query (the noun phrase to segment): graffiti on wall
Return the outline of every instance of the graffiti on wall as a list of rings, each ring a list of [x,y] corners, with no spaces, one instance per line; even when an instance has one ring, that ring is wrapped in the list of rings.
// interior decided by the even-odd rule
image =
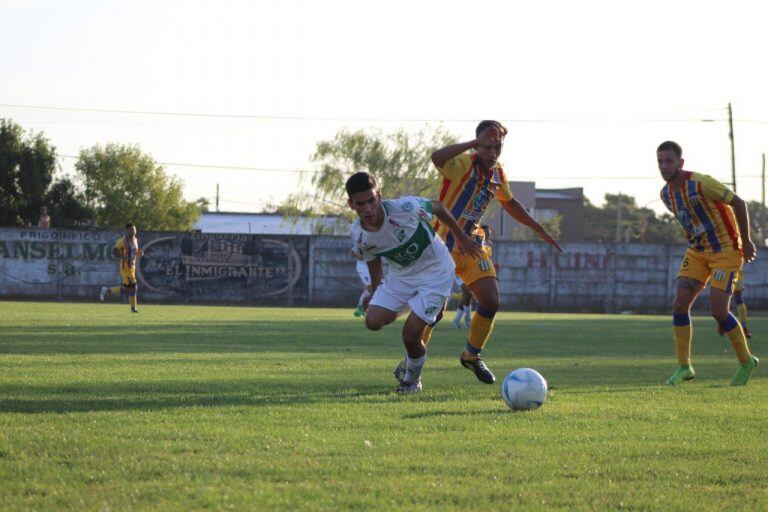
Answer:
[[[280,304],[302,303],[308,301],[308,238],[302,237],[235,234],[167,233],[139,233],[140,246],[144,249],[144,256],[138,259],[137,275],[142,296],[146,298],[191,302],[220,302]],[[56,296],[60,298],[90,296],[103,285],[111,285],[118,280],[118,262],[110,252],[121,233],[103,231],[46,230],[32,229],[0,229],[0,293],[24,294],[25,285],[30,295]],[[67,285],[57,287],[56,282]]]
[[[187,234],[158,234],[149,238],[145,237],[142,243],[145,254],[141,259],[137,274],[141,285],[154,292],[170,295],[183,295],[187,298],[206,297],[230,301],[237,301],[278,296],[291,292],[299,297],[307,294],[307,280],[306,261],[308,249],[308,240],[295,237],[266,237],[243,234],[214,234],[191,233]]]

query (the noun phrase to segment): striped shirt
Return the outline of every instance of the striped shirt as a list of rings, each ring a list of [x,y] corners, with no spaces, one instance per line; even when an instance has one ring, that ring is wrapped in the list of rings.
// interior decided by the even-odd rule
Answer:
[[[667,208],[681,224],[689,240],[689,248],[699,252],[711,252],[715,253],[723,251],[740,250],[742,246],[740,234],[733,210],[729,204],[735,195],[726,186],[710,176],[690,171],[682,171],[686,177],[681,190],[671,190],[669,182],[661,190],[661,198]]]
[[[500,201],[510,201],[513,196],[510,190],[503,170],[498,161],[487,174],[483,174],[477,162],[477,156],[473,153],[463,153],[450,160],[437,169],[443,177],[439,199],[457,220],[459,225],[468,236],[473,236],[479,228],[480,221],[492,199],[495,198]],[[435,230],[444,241],[449,250],[453,250],[455,243],[454,238],[446,226],[441,225],[438,220],[435,224]]]

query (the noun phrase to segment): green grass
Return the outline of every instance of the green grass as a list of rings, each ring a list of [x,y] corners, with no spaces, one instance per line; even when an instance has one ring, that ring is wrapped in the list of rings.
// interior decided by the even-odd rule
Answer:
[[[444,321],[435,331],[421,396],[397,397],[391,372],[402,353],[399,323],[374,334],[347,310],[240,308],[145,305],[139,315],[131,315],[125,305],[0,302],[0,508],[4,510],[524,510],[766,510],[768,498],[768,371],[760,366],[747,388],[728,387],[737,360],[709,317],[695,317],[694,350],[697,380],[672,390],[659,385],[675,369],[670,316],[630,316],[500,313],[485,358],[499,379],[517,366],[535,367],[548,379],[551,390],[547,403],[538,412],[511,413],[499,397],[499,387],[483,385],[457,363],[464,336]],[[759,333],[768,331],[768,321],[754,317],[752,349],[757,355],[768,354]]]

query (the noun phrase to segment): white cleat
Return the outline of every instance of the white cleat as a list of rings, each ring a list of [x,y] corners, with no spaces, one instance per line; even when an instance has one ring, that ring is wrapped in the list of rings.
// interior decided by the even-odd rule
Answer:
[[[106,286],[102,287],[99,294],[99,298],[100,302],[103,302],[109,290]]]
[[[420,393],[423,388],[420,380],[413,384],[411,384],[406,382],[402,382],[397,388],[396,390],[398,394],[403,394]]]

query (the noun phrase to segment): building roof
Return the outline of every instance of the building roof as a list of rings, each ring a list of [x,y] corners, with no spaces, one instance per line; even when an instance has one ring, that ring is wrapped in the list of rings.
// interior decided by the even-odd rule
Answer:
[[[209,233],[234,233],[259,234],[307,235],[315,232],[314,228],[316,224],[330,225],[334,219],[324,218],[287,218],[278,214],[249,213],[239,212],[204,212],[193,229]]]

